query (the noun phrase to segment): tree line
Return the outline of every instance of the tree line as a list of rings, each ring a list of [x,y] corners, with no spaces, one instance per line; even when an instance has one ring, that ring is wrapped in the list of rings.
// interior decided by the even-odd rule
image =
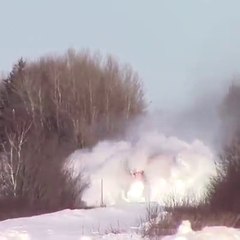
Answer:
[[[72,180],[67,172],[62,171],[66,157],[77,148],[91,147],[101,139],[117,137],[123,131],[125,124],[145,111],[145,104],[143,88],[140,78],[129,65],[122,65],[111,56],[103,57],[99,54],[92,54],[87,51],[76,52],[75,50],[68,50],[64,55],[56,56],[45,56],[33,61],[27,61],[20,59],[13,67],[10,73],[5,77],[1,79],[0,100],[0,200],[5,201],[12,200],[16,202],[20,201],[33,208],[40,208],[46,210],[51,210],[76,207],[76,199],[85,189],[87,184],[83,182],[77,193],[75,189],[76,181]]]

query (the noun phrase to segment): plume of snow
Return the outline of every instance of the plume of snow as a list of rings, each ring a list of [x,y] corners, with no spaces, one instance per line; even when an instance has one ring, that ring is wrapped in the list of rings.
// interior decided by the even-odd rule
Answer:
[[[137,139],[126,141],[104,141],[100,142],[94,147],[90,149],[78,150],[71,154],[68,159],[66,167],[72,172],[73,176],[79,172],[83,172],[84,176],[90,180],[90,186],[83,195],[83,200],[89,205],[99,205],[101,200],[101,191],[103,195],[104,204],[109,205],[115,204],[122,201],[153,201],[164,205],[173,194],[176,201],[180,201],[187,197],[198,202],[203,200],[205,195],[207,185],[211,176],[215,174],[214,155],[209,147],[199,140],[195,140],[189,143],[174,137],[168,137],[156,131],[153,131],[148,133],[144,133]],[[133,178],[130,172],[144,171],[144,175],[142,182]]]

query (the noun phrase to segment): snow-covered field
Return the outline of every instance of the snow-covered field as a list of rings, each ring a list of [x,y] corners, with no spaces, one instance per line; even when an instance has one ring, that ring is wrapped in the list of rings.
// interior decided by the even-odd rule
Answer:
[[[137,230],[141,218],[144,218],[146,211],[146,206],[143,204],[129,204],[116,207],[99,208],[86,210],[66,210],[54,213],[25,218],[11,219],[0,222],[0,240],[94,240],[105,239],[126,240],[130,239],[134,240],[138,240],[142,239]],[[192,231],[189,222],[185,221],[179,228],[179,233],[174,236],[167,236],[162,239],[167,240],[232,240],[240,239],[240,230],[223,227],[205,227],[202,231],[196,232]]]

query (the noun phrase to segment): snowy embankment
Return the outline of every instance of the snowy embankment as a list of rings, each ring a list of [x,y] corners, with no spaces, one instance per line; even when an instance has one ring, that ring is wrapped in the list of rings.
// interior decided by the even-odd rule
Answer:
[[[204,228],[200,231],[194,231],[191,229],[191,225],[189,221],[183,221],[181,225],[179,226],[177,235],[171,236],[167,236],[162,239],[163,240],[239,240],[240,238],[240,230],[232,228],[230,228],[222,226],[206,227]]]
[[[116,231],[124,233],[130,233],[135,227],[139,225],[141,217],[144,217],[146,209],[146,204],[139,204],[135,205],[129,204],[124,206],[91,209],[85,210],[65,210],[54,213],[25,218],[11,219],[0,222],[0,240],[6,239],[17,240],[15,239],[34,240],[79,240],[83,236],[101,236]]]
[[[141,218],[144,218],[146,211],[146,206],[143,204],[139,204],[135,205],[129,205],[114,207],[101,208],[86,210],[66,210],[54,213],[25,218],[11,219],[0,222],[0,240],[84,240],[97,240],[101,239],[110,240],[126,240],[130,239],[134,240],[138,240],[142,239],[136,230]],[[196,232],[192,231],[189,222],[185,221],[179,228],[179,232],[174,236],[167,236],[162,239],[167,240],[232,240],[240,239],[240,230],[223,227],[205,227],[202,231]]]

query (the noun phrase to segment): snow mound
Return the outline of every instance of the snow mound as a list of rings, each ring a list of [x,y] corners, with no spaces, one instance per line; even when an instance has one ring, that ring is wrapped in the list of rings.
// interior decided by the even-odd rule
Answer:
[[[203,228],[201,231],[198,231],[194,232],[191,227],[191,223],[188,221],[183,221],[181,225],[179,226],[177,234],[173,236],[168,236],[163,238],[163,240],[240,240],[240,230],[238,229],[230,228],[222,226],[208,227]]]

